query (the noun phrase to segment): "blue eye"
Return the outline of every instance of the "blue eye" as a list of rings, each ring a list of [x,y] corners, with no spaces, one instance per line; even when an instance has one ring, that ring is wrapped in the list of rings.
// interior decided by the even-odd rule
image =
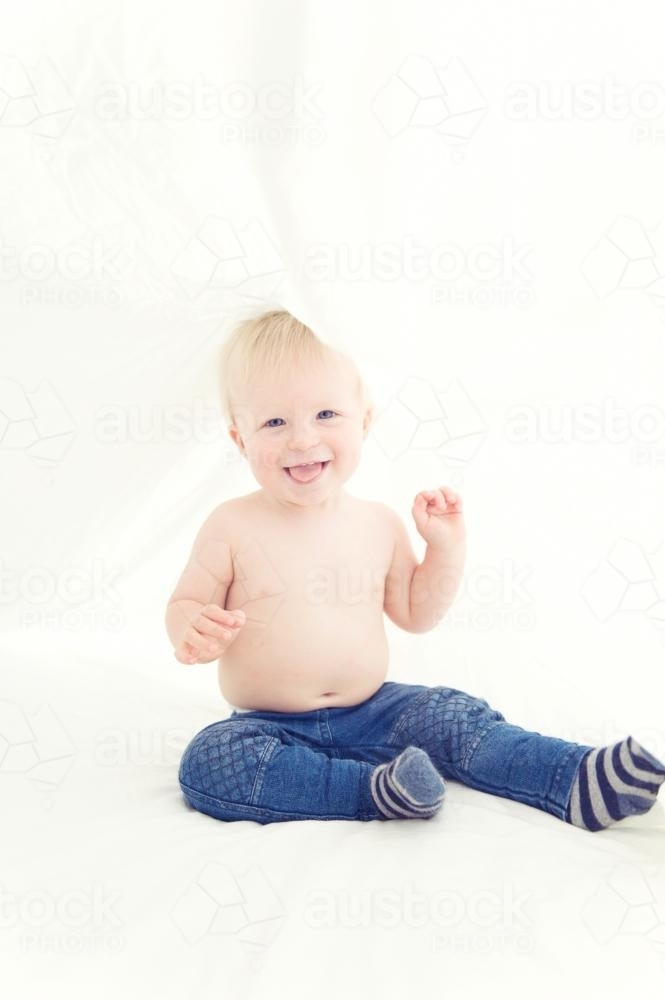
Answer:
[[[330,409],[319,411],[319,413],[329,413],[333,415],[337,415],[336,412]],[[284,418],[271,418],[266,422],[265,426],[269,426],[273,421],[277,420],[281,420]]]

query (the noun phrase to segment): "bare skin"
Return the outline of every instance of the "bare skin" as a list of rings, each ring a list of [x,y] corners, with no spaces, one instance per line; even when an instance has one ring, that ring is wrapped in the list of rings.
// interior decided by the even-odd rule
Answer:
[[[431,629],[452,600],[460,577],[464,551],[464,531],[459,498],[448,489],[421,492],[412,511],[418,530],[429,546],[420,567],[401,521],[387,505],[350,496],[342,487],[359,463],[363,443],[372,422],[373,408],[363,403],[353,371],[335,355],[324,364],[292,365],[282,374],[256,375],[243,391],[229,432],[262,489],[225,502],[213,511],[197,534],[189,561],[168,603],[167,627],[180,663],[218,662],[219,687],[225,700],[239,708],[286,712],[355,705],[371,697],[385,681],[389,663],[384,612],[400,627],[413,632]]]
[[[337,512],[326,514],[307,525],[281,516],[260,491],[227,503],[227,509],[233,529],[229,540],[236,574],[227,594],[226,609],[244,609],[247,619],[218,660],[218,677],[221,693],[228,702],[237,707],[289,712],[356,704],[371,696],[385,680],[389,659],[383,617],[384,583],[393,548],[391,533],[379,505],[344,496]]]
[[[279,711],[307,711],[318,707],[352,705],[365,700],[383,684],[388,668],[388,650],[383,621],[384,584],[393,551],[392,533],[381,504],[353,498],[341,487],[357,467],[374,412],[371,404],[363,407],[353,368],[334,353],[324,362],[289,366],[280,378],[274,372],[258,373],[236,399],[236,416],[229,432],[262,489],[223,503],[201,531],[188,566],[172,596],[191,618],[188,630],[181,632],[176,655],[184,663],[218,661],[219,688],[226,700],[237,707]],[[327,462],[315,482],[297,482],[285,469],[318,461]],[[245,620],[234,621],[229,611],[243,610]]]

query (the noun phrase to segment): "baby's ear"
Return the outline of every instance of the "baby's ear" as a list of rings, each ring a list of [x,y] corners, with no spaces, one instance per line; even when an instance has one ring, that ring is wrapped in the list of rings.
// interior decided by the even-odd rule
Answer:
[[[376,418],[376,411],[374,406],[371,403],[367,410],[366,410],[363,422],[363,436],[366,437]]]
[[[239,430],[235,424],[231,424],[228,428],[229,436],[237,446],[244,455],[244,448],[240,434]]]

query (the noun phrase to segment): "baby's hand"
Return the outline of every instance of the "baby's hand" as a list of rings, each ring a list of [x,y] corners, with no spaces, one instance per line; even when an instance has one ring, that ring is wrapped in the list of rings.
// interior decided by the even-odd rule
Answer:
[[[456,491],[449,487],[445,486],[431,491],[422,491],[416,496],[412,509],[412,514],[418,531],[428,544],[436,548],[444,548],[464,539],[466,534],[462,498]]]
[[[243,610],[228,611],[217,605],[210,604],[203,607],[198,616],[184,634],[180,644],[175,650],[175,656],[178,661],[185,664],[206,663],[218,658],[235,639],[247,619]]]

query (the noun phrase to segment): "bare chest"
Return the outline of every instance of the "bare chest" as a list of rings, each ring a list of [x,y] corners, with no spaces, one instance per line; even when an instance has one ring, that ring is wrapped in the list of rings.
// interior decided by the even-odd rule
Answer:
[[[382,611],[385,581],[392,553],[392,542],[385,523],[369,504],[364,509],[362,505],[350,516],[333,518],[304,527],[289,523],[280,523],[277,518],[253,515],[237,523],[232,545],[234,579],[227,597],[227,608],[241,607],[246,611],[248,627],[265,628],[270,622],[318,626],[325,617],[329,623],[335,620],[334,612],[349,619]]]
[[[305,711],[318,706],[356,704],[378,689],[386,676],[388,651],[383,622],[384,586],[392,555],[393,539],[377,505],[360,503],[340,516],[302,527],[270,517],[245,516],[236,520],[231,542],[234,577],[227,596],[226,609],[243,608],[248,621],[219,662],[219,683],[223,695],[231,705],[283,711]]]

